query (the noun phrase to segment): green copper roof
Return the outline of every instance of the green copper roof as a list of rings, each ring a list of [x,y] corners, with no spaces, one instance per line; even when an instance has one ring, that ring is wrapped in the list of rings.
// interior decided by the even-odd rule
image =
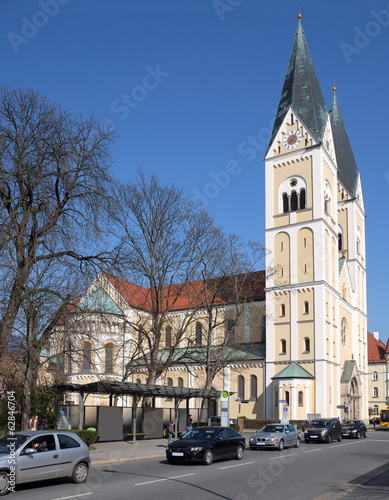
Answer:
[[[338,169],[338,177],[342,184],[352,197],[355,197],[358,180],[358,170],[341,114],[336,97],[335,92],[334,93],[330,113],[330,117],[337,163]]]
[[[345,361],[341,378],[341,383],[349,382],[351,380],[354,369],[356,366],[356,362],[355,360],[351,360],[349,361]]]
[[[93,292],[81,302],[78,307],[82,310],[89,311],[93,311],[101,313],[114,314],[120,315],[123,313],[120,309],[115,303],[107,294],[103,289],[98,289]]]
[[[291,105],[300,117],[318,142],[322,140],[328,114],[305,37],[300,19],[298,25],[283,87],[272,133],[268,149],[269,149],[286,115]]]
[[[271,378],[274,380],[277,379],[284,379],[303,378],[307,378],[312,379],[315,377],[308,372],[308,371],[301,367],[298,363],[294,362],[291,362],[288,366],[275,376]]]

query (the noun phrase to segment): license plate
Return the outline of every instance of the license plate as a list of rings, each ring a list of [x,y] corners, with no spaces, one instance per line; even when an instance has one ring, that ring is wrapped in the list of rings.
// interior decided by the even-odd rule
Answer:
[[[174,456],[179,456],[183,457],[184,455],[184,453],[182,452],[172,452],[171,455]]]
[[[265,446],[267,444],[264,442],[258,442],[257,445],[261,446]]]
[[[315,439],[319,437],[314,435],[313,436],[309,436],[310,439]]]

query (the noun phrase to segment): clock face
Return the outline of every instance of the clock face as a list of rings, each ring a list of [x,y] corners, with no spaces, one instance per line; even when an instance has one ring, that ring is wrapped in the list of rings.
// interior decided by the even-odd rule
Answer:
[[[291,130],[284,136],[283,140],[283,144],[284,148],[289,149],[293,149],[297,147],[300,143],[302,139],[302,135],[300,131],[298,130]]]

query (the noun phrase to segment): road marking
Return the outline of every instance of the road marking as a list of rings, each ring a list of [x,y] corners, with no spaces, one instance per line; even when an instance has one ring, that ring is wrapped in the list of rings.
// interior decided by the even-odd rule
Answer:
[[[338,444],[334,444],[330,447],[333,448],[338,447],[351,445],[356,444],[360,441],[358,440],[355,441],[346,443]]]
[[[224,467],[218,468],[219,470],[228,469],[234,467],[238,467],[247,465],[257,463],[255,462],[246,462],[244,463],[238,464],[230,466],[226,466]]]
[[[191,476],[196,475],[196,473],[192,473],[190,474],[176,476],[168,478],[163,478],[156,480],[139,483],[134,484],[134,486],[138,486],[143,485],[150,484],[158,482],[167,481],[181,478]]]
[[[322,450],[322,448],[317,448],[319,449],[316,449],[304,451],[304,453],[309,453]]]
[[[287,455],[284,455],[271,458],[267,459],[270,460],[279,460],[284,458],[287,457],[295,456],[295,454],[291,454]]]
[[[82,497],[87,495],[91,495],[94,493],[92,492],[88,492],[88,493],[81,494],[70,496],[57,498],[52,500],[66,500],[76,498]]]

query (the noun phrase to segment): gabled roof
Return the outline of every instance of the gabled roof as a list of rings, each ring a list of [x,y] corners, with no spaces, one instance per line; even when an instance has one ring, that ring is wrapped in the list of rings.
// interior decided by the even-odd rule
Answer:
[[[83,311],[93,311],[97,310],[102,313],[111,314],[121,315],[122,313],[121,309],[119,308],[108,294],[103,290],[99,288],[86,297],[79,303],[78,308]]]
[[[386,361],[384,354],[386,349],[385,345],[381,340],[377,340],[374,335],[369,332],[367,334],[368,362],[369,363],[385,363]]]
[[[265,271],[256,271],[244,276],[216,278],[209,280],[204,288],[204,281],[195,281],[186,283],[167,285],[162,288],[160,300],[163,301],[165,310],[176,311],[189,309],[211,301],[215,304],[226,305],[234,303],[235,295],[235,286],[240,287],[239,297],[243,301],[253,302],[254,301],[265,301],[265,285],[266,275]],[[137,285],[120,278],[105,274],[103,275],[127,303],[128,305],[141,310],[147,311],[151,311],[153,305],[152,290]]]
[[[345,383],[350,382],[351,379],[353,375],[354,369],[356,369],[356,361],[354,360],[348,360],[344,362],[343,370],[341,378],[341,383]]]
[[[338,177],[342,184],[352,197],[355,197],[358,182],[359,174],[355,159],[346,130],[338,104],[335,92],[334,90],[331,108],[329,113],[331,122],[336,159],[338,170]]]
[[[300,19],[299,19],[296,33],[283,87],[272,133],[267,152],[268,151],[291,105],[299,116],[300,116],[317,142],[321,142],[324,132],[328,115],[325,103],[313,64]]]
[[[314,379],[314,376],[311,374],[297,363],[293,361],[284,369],[276,375],[272,377],[273,380],[280,379],[290,379],[299,378],[299,379],[303,378]]]

